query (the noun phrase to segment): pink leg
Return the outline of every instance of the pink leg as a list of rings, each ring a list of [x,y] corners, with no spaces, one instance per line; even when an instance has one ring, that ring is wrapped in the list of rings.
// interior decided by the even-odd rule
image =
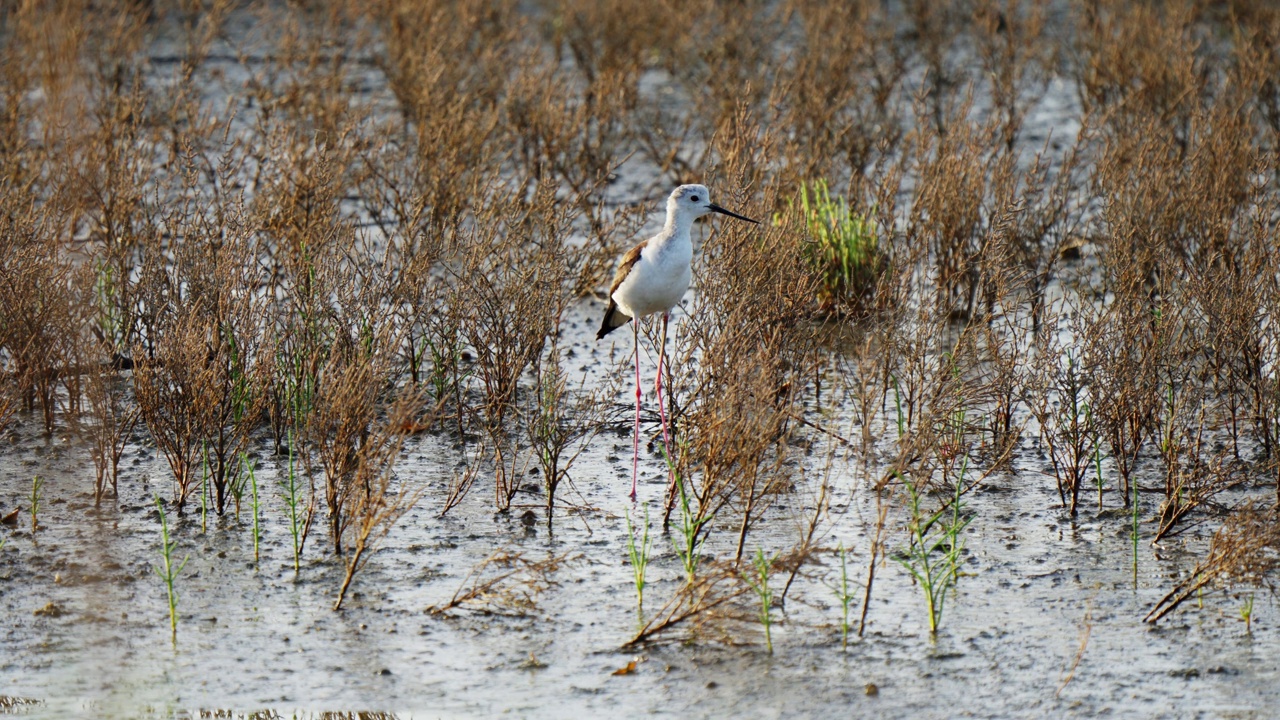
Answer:
[[[629,499],[634,503],[637,497],[638,455],[640,426],[641,396],[640,366],[638,332],[639,319],[632,319],[633,326],[636,375],[636,408],[633,441],[633,483]]]
[[[662,397],[661,388],[664,367],[665,349],[669,318],[669,314],[664,312],[662,336],[660,345],[657,387],[658,402],[662,424],[664,447],[667,453],[669,477],[667,492],[666,506],[663,523],[664,531],[669,525],[670,515],[675,505],[678,481],[674,468],[675,459],[671,456],[671,446],[667,419],[665,415],[665,404]]]
[[[664,313],[662,319],[663,329],[660,347],[656,385],[656,393],[660,416],[664,443],[671,479],[674,481],[674,471],[671,465],[674,461],[671,452],[670,439],[662,392],[662,383],[665,355],[665,347],[669,317],[669,313]]]

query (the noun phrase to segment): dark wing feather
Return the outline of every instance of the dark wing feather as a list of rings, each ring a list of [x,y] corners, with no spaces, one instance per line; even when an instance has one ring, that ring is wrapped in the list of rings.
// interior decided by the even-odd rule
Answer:
[[[615,329],[624,325],[632,318],[619,309],[615,301],[611,298],[600,328],[597,333],[597,340],[601,339],[606,335]]]
[[[640,258],[641,254],[647,243],[647,240],[632,248],[623,256],[610,288],[609,293],[609,303],[600,328],[596,335],[598,340],[617,328],[633,319],[619,308],[613,298],[613,294],[626,278]]]

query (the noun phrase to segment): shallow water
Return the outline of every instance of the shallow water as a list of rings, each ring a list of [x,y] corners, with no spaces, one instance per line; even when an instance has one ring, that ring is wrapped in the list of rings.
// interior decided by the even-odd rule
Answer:
[[[168,470],[151,448],[130,447],[120,500],[93,508],[87,451],[62,434],[43,437],[34,418],[24,418],[0,462],[0,509],[25,508],[32,474],[46,478],[40,528],[33,541],[25,514],[0,553],[0,694],[40,702],[0,710],[32,717],[171,717],[215,710],[301,712],[380,710],[402,717],[595,717],[603,713],[668,717],[827,717],[838,714],[914,717],[1273,716],[1280,703],[1280,640],[1271,596],[1258,594],[1251,634],[1220,595],[1151,627],[1141,619],[1203,549],[1203,536],[1165,544],[1158,552],[1142,541],[1135,585],[1127,517],[1086,512],[1074,523],[1066,519],[1032,441],[1025,441],[1015,475],[997,475],[968,499],[967,562],[936,641],[928,637],[922,596],[892,560],[878,567],[866,636],[841,649],[838,606],[827,586],[839,569],[829,554],[791,589],[785,610],[775,610],[774,655],[766,653],[758,624],[736,621],[686,644],[683,630],[639,650],[620,649],[638,627],[625,543],[630,438],[611,433],[598,436],[572,472],[582,512],[558,516],[550,536],[535,492],[517,497],[538,515],[532,527],[518,520],[525,507],[495,517],[481,489],[443,519],[437,517],[442,495],[433,491],[405,517],[357,580],[342,612],[329,610],[341,576],[316,529],[296,579],[272,457],[258,460],[265,497],[262,561],[254,565],[247,507],[241,517],[212,518],[202,534],[198,512],[171,521],[179,553],[192,558],[178,581],[180,620],[177,645],[170,643],[165,590],[151,568],[158,561],[159,533],[151,493],[168,496]],[[528,613],[429,615],[424,608],[448,600],[470,571],[498,548],[536,559],[573,553]],[[850,573],[861,582],[875,516],[873,494],[838,473],[823,545],[851,547]],[[802,491],[772,507],[751,542],[778,549],[796,542],[806,499]],[[408,447],[397,472],[440,485],[456,452],[423,435]],[[657,536],[645,611],[653,614],[683,581],[671,538]],[[641,498],[657,517],[665,480],[659,458],[645,453]],[[588,377],[610,376],[609,348],[576,340],[577,357]],[[586,336],[597,308],[586,302],[569,322],[575,339]],[[733,532],[723,528],[705,548],[711,556],[731,556]],[[614,676],[633,659],[634,674]]]

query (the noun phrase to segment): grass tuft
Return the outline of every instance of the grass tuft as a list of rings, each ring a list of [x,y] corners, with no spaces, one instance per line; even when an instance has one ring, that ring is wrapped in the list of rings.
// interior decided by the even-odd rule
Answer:
[[[647,506],[639,542],[637,542],[635,529],[632,522],[630,512],[626,513],[627,539],[627,546],[630,563],[633,569],[635,587],[637,594],[637,612],[643,612],[644,590],[646,586],[646,576],[652,544],[650,534],[650,519]]]
[[[176,644],[178,616],[178,596],[175,586],[175,581],[189,560],[189,555],[185,556],[181,562],[175,565],[174,558],[174,551],[177,546],[176,541],[171,540],[163,503],[158,495],[154,497],[161,524],[161,564],[153,568],[166,587],[171,629],[172,641]]]
[[[864,215],[853,212],[844,198],[831,195],[826,180],[819,180],[801,186],[798,197],[790,201],[792,210],[799,209],[809,236],[802,249],[805,260],[820,277],[819,302],[824,312],[831,312],[839,308],[864,310],[887,263],[880,241],[880,229],[870,214]]]
[[[31,530],[34,535],[38,528],[38,514],[41,503],[44,480],[38,475],[33,477],[31,493],[29,497],[30,505],[29,513],[31,524]]]
[[[767,651],[772,655],[773,649],[771,633],[772,623],[772,616],[771,612],[774,593],[769,583],[772,566],[777,557],[767,558],[762,548],[758,548],[751,561],[750,571],[743,575],[744,580],[755,594],[760,604],[758,614],[759,619],[764,630]]]
[[[909,497],[908,509],[910,513],[908,547],[896,559],[912,576],[919,585],[924,595],[930,634],[935,637],[941,623],[947,594],[956,586],[964,543],[961,534],[972,519],[962,517],[961,491],[967,462],[966,458],[950,504],[929,515],[922,507],[922,493],[911,483],[906,484]]]

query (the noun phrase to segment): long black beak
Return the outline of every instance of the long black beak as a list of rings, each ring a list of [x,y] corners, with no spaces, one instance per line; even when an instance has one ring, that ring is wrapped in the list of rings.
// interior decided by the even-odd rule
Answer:
[[[723,208],[711,202],[707,207],[712,211],[755,224],[759,224],[758,221],[737,214]]]

